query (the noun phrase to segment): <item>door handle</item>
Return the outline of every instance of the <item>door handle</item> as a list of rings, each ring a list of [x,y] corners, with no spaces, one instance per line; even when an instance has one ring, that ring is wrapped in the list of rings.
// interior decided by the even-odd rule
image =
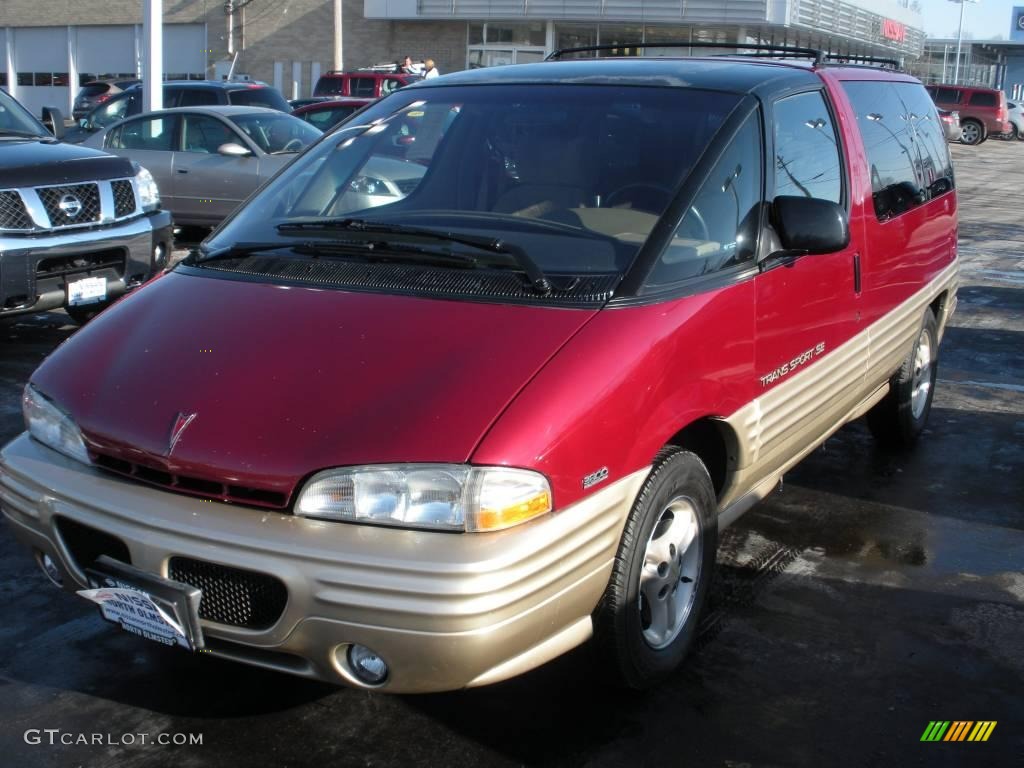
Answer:
[[[177,173],[184,174],[188,173],[188,170],[186,169],[176,169],[177,171]]]

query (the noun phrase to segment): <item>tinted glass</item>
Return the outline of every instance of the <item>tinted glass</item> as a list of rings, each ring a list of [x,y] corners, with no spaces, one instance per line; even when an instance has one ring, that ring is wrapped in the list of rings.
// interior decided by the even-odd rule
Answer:
[[[187,89],[180,89],[180,96],[177,102],[177,106],[186,107],[213,105],[219,104],[218,95],[212,89],[196,88],[189,88]]]
[[[777,102],[774,107],[775,195],[804,196],[839,202],[842,198],[842,175],[838,141],[829,110],[821,92],[796,95]]]
[[[264,107],[284,112],[290,112],[291,109],[282,95],[274,88],[256,86],[243,89],[228,91],[228,102],[233,105]]]
[[[546,270],[575,273],[620,271],[629,265],[726,116],[739,102],[739,95],[680,88],[533,84],[443,87],[398,92],[366,109],[292,164],[217,235],[211,244],[281,239],[274,226],[288,220],[312,216],[358,218],[499,238],[523,249]],[[730,253],[736,252],[736,199],[729,186],[708,209],[707,216],[731,221],[732,237],[714,233]],[[743,166],[738,180],[746,185],[754,172],[745,159],[731,161]]]
[[[883,220],[896,216],[952,189],[953,183],[951,164],[935,108],[920,85],[911,83],[845,82],[844,86],[857,114],[857,122],[868,158],[876,217]]]
[[[88,119],[95,127],[106,127],[134,114],[138,114],[141,110],[141,96],[136,92],[128,92],[121,95],[116,96],[108,102],[91,112]]]
[[[754,257],[759,223],[762,181],[761,140],[760,124],[756,116],[750,116],[710,173],[676,231],[672,241],[652,271],[645,290],[652,290],[690,278],[708,274],[749,261]]]
[[[29,112],[5,92],[0,91],[0,133],[7,131],[27,134],[37,136],[45,136],[49,135],[40,123],[33,118]]]
[[[326,109],[308,112],[300,115],[301,118],[323,131],[351,115],[359,107],[353,106],[340,106],[329,109]]]
[[[103,83],[95,83],[83,86],[78,93],[78,98],[99,96],[98,95],[106,93],[110,90],[110,85]]]
[[[999,101],[997,94],[988,92],[975,92],[971,94],[969,103],[971,106],[994,107],[998,106]]]
[[[266,153],[291,153],[300,151],[323,134],[320,130],[294,116],[269,113],[255,113],[229,117],[230,121],[238,127]]]
[[[167,117],[143,118],[124,124],[119,130],[108,137],[108,148],[115,149],[161,151],[171,151],[173,147],[173,138],[176,119]]]
[[[352,77],[350,80],[350,95],[354,97],[367,98],[373,98],[376,94],[376,79],[371,77]]]
[[[960,90],[949,88],[937,88],[933,96],[936,102],[947,104],[958,104],[960,100]]]
[[[314,92],[314,96],[338,95],[342,95],[344,82],[343,78],[339,76],[324,76],[319,79],[315,87]]]
[[[239,139],[229,127],[219,120],[210,116],[196,115],[186,115],[183,120],[182,131],[182,151],[211,154],[216,154],[220,146],[227,143],[239,143]]]

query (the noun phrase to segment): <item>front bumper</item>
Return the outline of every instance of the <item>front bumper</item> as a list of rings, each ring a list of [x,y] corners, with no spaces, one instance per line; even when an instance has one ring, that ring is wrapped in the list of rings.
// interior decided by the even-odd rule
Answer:
[[[148,280],[165,264],[154,264],[154,251],[161,245],[166,259],[172,247],[171,213],[161,209],[124,222],[87,229],[75,229],[31,235],[0,235],[0,317],[33,313],[60,308],[66,304],[67,283],[81,277],[106,277],[108,300],[116,299]]]
[[[606,587],[626,516],[647,472],[643,470],[612,484],[569,508],[522,526],[490,534],[448,534],[316,521],[201,500],[145,487],[71,461],[22,434],[0,451],[0,504],[16,536],[35,551],[51,555],[65,572],[64,585],[72,591],[85,585],[84,575],[58,530],[58,519],[70,519],[117,537],[127,548],[133,566],[167,577],[171,557],[184,557],[275,576],[287,589],[287,601],[278,620],[266,629],[245,629],[202,620],[203,631],[212,654],[326,681],[360,685],[346,668],[344,649],[355,642],[373,649],[389,664],[390,674],[382,689],[389,692],[423,692],[457,689],[496,682],[538,666],[590,637],[591,615]]]

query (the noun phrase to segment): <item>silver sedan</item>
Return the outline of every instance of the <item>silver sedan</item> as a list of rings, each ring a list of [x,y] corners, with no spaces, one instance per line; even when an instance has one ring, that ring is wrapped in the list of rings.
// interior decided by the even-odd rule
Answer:
[[[151,172],[158,186],[163,206],[171,211],[176,225],[214,226],[230,214],[257,188],[321,135],[321,131],[303,120],[271,109],[235,106],[208,106],[162,110],[133,117],[115,124],[90,137],[84,144],[133,160]]]

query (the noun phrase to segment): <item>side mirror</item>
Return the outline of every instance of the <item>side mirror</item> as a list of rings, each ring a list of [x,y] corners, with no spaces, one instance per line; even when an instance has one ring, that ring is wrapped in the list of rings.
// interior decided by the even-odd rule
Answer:
[[[774,223],[784,249],[809,254],[823,254],[836,252],[846,247],[850,241],[848,214],[841,206],[831,201],[799,196],[780,196],[775,198],[773,205]]]
[[[225,156],[234,157],[244,157],[252,154],[249,149],[235,142],[227,142],[218,147],[218,153]]]
[[[42,110],[42,122],[44,126],[55,138],[60,139],[64,137],[64,120],[63,113],[58,109],[54,107],[44,107]]]

